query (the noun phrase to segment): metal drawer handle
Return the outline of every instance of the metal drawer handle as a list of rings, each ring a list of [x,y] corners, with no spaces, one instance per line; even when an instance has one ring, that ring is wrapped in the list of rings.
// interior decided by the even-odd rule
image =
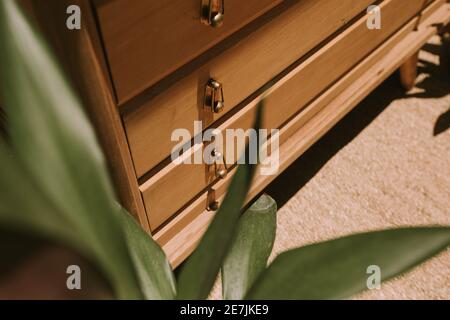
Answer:
[[[205,91],[204,108],[208,109],[215,113],[221,113],[225,107],[224,102],[223,85],[213,79],[210,79],[206,87]]]
[[[226,178],[228,173],[228,169],[226,163],[225,158],[222,153],[218,152],[215,148],[212,153],[212,157],[214,158],[214,171],[217,178],[224,179]],[[217,163],[221,160],[222,160],[222,164]],[[222,167],[222,168],[219,167],[223,166]]]
[[[207,207],[207,211],[210,211],[215,212],[213,211],[218,211],[218,210],[220,206],[219,202],[218,201],[214,201]]]
[[[205,24],[214,27],[214,28],[219,27],[223,24],[224,16],[224,11],[225,3],[224,5],[225,0],[202,0],[201,17],[201,21]]]
[[[208,206],[206,207],[207,211],[211,211],[213,212],[218,210],[220,206],[220,204],[218,200],[216,198],[216,192],[214,188],[209,189],[207,195],[207,200]]]

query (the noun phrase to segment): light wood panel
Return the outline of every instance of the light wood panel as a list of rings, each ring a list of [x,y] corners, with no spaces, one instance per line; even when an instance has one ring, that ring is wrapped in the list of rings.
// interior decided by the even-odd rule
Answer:
[[[445,0],[438,0],[429,7],[421,17],[416,17],[376,50],[291,120],[281,131],[281,170],[285,169],[341,119],[376,87],[414,54],[432,36],[437,33],[437,25],[449,23],[450,17],[450,4],[444,4]],[[155,234],[155,238],[163,247],[173,266],[179,265],[194,249],[214,214],[203,209],[210,196],[206,193],[197,199],[179,215]],[[252,185],[251,191],[247,198],[248,202],[276,177],[257,175]],[[220,202],[231,178],[230,177],[211,188]]]
[[[196,120],[202,121],[205,128],[221,117],[321,42],[347,23],[351,19],[364,11],[375,0],[313,0],[301,0],[284,12],[256,31],[250,34],[232,47],[218,55],[183,79],[175,83],[165,91],[132,112],[123,117],[137,175],[140,177],[169,156],[176,142],[170,142],[171,135],[174,129],[185,128],[193,134],[193,125]],[[210,76],[223,84],[225,96],[225,112],[218,115],[203,110],[202,104],[205,86]],[[406,8],[410,1],[400,0]]]
[[[282,2],[282,0],[225,0],[225,18],[222,27],[214,28],[201,23],[200,16],[202,0],[166,0],[162,1],[136,0],[95,0],[99,22],[103,37],[119,102],[124,102],[158,81],[216,44],[223,39]]]
[[[262,128],[276,129],[302,108],[310,101],[362,59],[405,23],[420,12],[423,7],[423,0],[409,0],[408,4],[401,0],[386,0],[380,5],[383,22],[383,27],[379,30],[368,30],[367,25],[367,15],[361,18],[345,31],[341,33],[301,64],[292,72],[278,82],[265,93],[265,111]],[[152,230],[158,227],[185,204],[208,186],[215,178],[213,166],[185,164],[176,164],[172,162],[147,181],[140,187],[147,210],[150,226]],[[247,129],[251,128],[258,101],[254,101],[217,128],[224,133],[228,129]],[[186,156],[191,156],[197,149],[202,153],[203,145],[197,145],[189,150]],[[219,146],[219,150],[225,150],[225,145],[230,143],[225,137],[223,146]],[[229,165],[233,165],[236,158]]]

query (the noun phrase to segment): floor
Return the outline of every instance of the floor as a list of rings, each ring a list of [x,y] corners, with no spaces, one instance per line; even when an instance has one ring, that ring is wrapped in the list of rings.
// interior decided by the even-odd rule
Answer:
[[[405,226],[432,225],[450,225],[450,71],[448,43],[441,45],[439,38],[434,38],[420,54],[420,74],[415,88],[406,94],[400,86],[396,76],[391,77],[356,108],[331,131],[267,188],[266,192],[276,200],[279,206],[277,235],[273,256],[288,249],[357,232]],[[355,299],[450,299],[450,249],[406,274],[383,284],[381,289],[365,292]],[[220,284],[211,297],[220,299]]]

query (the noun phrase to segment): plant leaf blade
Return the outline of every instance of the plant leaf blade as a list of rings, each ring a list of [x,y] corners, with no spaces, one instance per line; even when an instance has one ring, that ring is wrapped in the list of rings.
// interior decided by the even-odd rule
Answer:
[[[311,245],[280,254],[260,277],[250,291],[247,297],[249,299],[284,299],[288,300],[293,299],[305,300],[314,299],[340,299],[347,298],[367,288],[367,279],[371,275],[367,273],[367,267],[374,265],[380,267],[382,281],[391,278],[409,269],[431,257],[450,245],[450,228],[413,228],[390,230],[353,235],[339,239]]]
[[[0,206],[2,217],[0,222],[24,226],[48,237],[72,235],[66,243],[78,249],[83,245],[84,252],[103,271],[120,299],[142,299],[141,287],[145,289],[151,284],[144,274],[152,268],[142,266],[143,247],[130,246],[126,241],[125,234],[132,226],[122,224],[123,214],[117,206],[102,152],[93,129],[83,111],[79,102],[43,40],[32,28],[14,0],[0,1],[0,54],[2,95],[8,115],[8,130],[12,155],[21,167],[13,172],[0,172],[12,183],[16,177],[26,177],[21,185],[17,183],[4,186],[28,192],[29,199],[24,199],[23,212],[15,212],[13,202]],[[149,253],[156,252],[154,260],[162,264],[168,262],[148,236],[145,241]],[[36,223],[27,223],[31,214],[37,218]],[[133,234],[142,239],[142,233],[134,228]],[[14,192],[13,196],[18,200],[21,196]],[[9,160],[2,155],[2,164]],[[29,181],[33,188],[27,186],[24,181]],[[10,160],[7,170],[14,166]],[[132,261],[138,262],[136,271]],[[44,219],[53,223],[43,224]],[[161,278],[159,284],[163,282],[167,278]],[[39,197],[34,194],[37,189]],[[23,199],[28,194],[22,194]],[[156,284],[153,289],[160,287]]]
[[[276,218],[277,206],[274,200],[267,195],[262,195],[243,215],[240,220],[237,228],[235,240],[223,265],[222,270],[222,279],[223,297],[227,300],[239,300],[243,299],[255,280],[265,269],[274,244],[276,232]]]
[[[210,291],[213,286],[222,264],[233,241],[235,228],[239,219],[239,217],[253,178],[256,165],[247,163],[238,167],[236,172],[233,177],[222,204],[201,240],[198,246],[182,268],[178,281],[178,290],[177,299],[184,300],[199,300],[206,299]],[[258,107],[255,124],[254,128],[258,131],[260,127],[263,109],[263,102],[261,102]],[[244,155],[249,159],[249,145],[247,145]],[[259,140],[258,147],[256,152],[259,152]]]
[[[141,289],[144,295],[147,300],[171,300],[175,298],[176,290],[176,285],[174,276],[170,265],[163,250],[157,244],[137,223],[128,213],[124,211],[122,222],[125,227],[125,233],[128,247],[141,285]]]

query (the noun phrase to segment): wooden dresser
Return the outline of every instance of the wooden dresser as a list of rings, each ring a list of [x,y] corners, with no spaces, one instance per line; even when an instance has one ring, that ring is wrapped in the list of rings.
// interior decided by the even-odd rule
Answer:
[[[416,55],[422,45],[450,20],[450,4],[443,0],[204,0],[45,0],[33,0],[29,8],[52,43],[79,93],[96,128],[105,151],[118,194],[124,206],[135,215],[142,225],[163,247],[173,265],[177,266],[191,253],[212,217],[225,192],[234,170],[234,163],[228,163],[226,175],[214,166],[204,164],[190,165],[171,162],[171,152],[177,142],[170,138],[175,129],[184,129],[193,136],[195,121],[202,121],[203,130],[209,128],[246,130],[251,127],[258,102],[264,96],[266,100],[263,128],[279,130],[280,173],[284,170],[385,79],[400,67],[404,85],[410,86],[415,76]],[[82,14],[82,30],[67,30],[66,25],[66,7],[79,4]],[[264,189],[277,175],[257,175],[249,196],[249,201]],[[381,28],[371,27],[368,20],[373,18],[367,8],[377,4],[381,15]],[[202,142],[192,145],[181,157],[187,157],[204,148]]]

